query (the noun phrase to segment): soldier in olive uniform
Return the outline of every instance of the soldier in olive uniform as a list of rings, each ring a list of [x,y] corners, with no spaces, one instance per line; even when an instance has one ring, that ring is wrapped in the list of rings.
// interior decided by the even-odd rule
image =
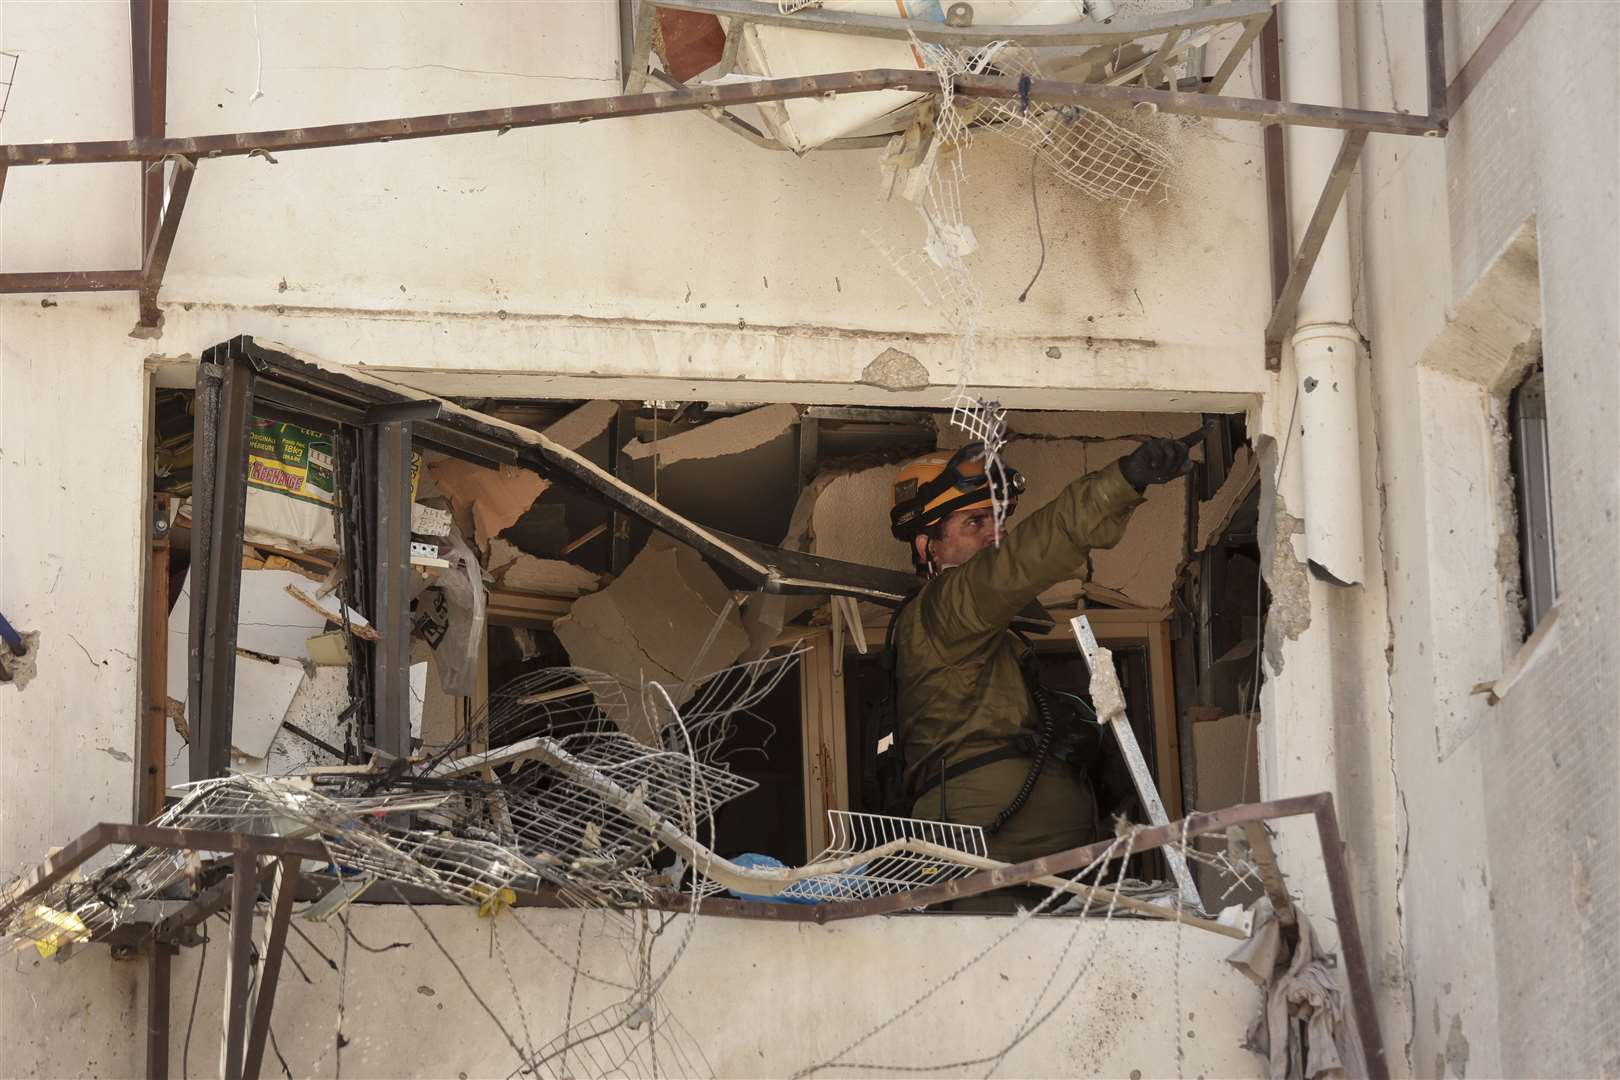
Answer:
[[[939,451],[909,463],[897,477],[891,521],[894,536],[909,543],[917,570],[926,579],[919,592],[899,610],[894,628],[898,730],[906,758],[905,781],[915,817],[987,827],[990,856],[1014,863],[1088,843],[1098,837],[1096,801],[1083,773],[1052,758],[1032,776],[1033,750],[1039,726],[1036,704],[1021,666],[1022,647],[1009,629],[1015,615],[1047,589],[1078,574],[1090,550],[1117,544],[1147,485],[1169,481],[1187,470],[1187,446],[1176,440],[1155,438],[1106,468],[1076,479],[1051,502],[998,538],[991,502],[992,486],[1010,508],[1024,483],[1014,470],[996,464],[988,478],[977,443],[953,454]]]

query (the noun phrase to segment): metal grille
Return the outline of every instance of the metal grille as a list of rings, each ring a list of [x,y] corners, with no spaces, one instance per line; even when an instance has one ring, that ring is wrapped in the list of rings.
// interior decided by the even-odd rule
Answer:
[[[794,884],[782,894],[785,898],[831,902],[854,900],[899,893],[965,876],[977,868],[958,860],[962,854],[984,859],[988,851],[981,827],[833,810],[828,812],[831,835],[830,844],[811,864],[848,862],[852,857],[862,860],[851,869],[838,873],[820,875]]]

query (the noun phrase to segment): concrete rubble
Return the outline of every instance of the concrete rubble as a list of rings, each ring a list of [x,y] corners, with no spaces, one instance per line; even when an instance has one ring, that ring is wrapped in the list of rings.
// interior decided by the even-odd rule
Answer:
[[[628,733],[645,742],[654,742],[661,723],[654,711],[640,707],[642,685],[649,680],[663,683],[680,706],[707,676],[735,662],[749,646],[749,637],[729,590],[694,550],[656,534],[620,577],[605,589],[575,601],[566,617],[558,620],[552,628],[574,665],[609,674],[625,685],[631,706]]]
[[[627,442],[622,453],[632,460],[655,458],[660,466],[669,466],[685,460],[721,457],[744,453],[779,437],[798,420],[797,408],[785,403],[764,406],[731,416],[720,418],[668,437],[645,442],[638,440]]]

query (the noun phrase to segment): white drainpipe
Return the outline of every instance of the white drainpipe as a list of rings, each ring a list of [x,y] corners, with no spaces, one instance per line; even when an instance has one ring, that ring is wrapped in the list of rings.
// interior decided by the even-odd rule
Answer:
[[[1362,477],[1358,405],[1359,335],[1352,326],[1352,275],[1346,209],[1341,203],[1298,306],[1293,340],[1294,370],[1298,386],[1297,422],[1303,489],[1303,518],[1308,560],[1317,571],[1342,584],[1360,584],[1364,576]],[[1282,45],[1286,98],[1290,101],[1331,106],[1344,105],[1338,3],[1327,0],[1286,0],[1282,14]],[[1341,131],[1293,125],[1286,132],[1289,213],[1296,251],[1329,176],[1345,135]]]

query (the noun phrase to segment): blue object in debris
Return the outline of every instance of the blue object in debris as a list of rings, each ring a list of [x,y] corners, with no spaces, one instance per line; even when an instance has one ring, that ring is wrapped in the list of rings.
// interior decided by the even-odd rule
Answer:
[[[27,649],[20,636],[7,620],[0,612],[0,640],[3,640],[13,654],[20,657],[27,654]]]
[[[786,865],[780,860],[772,856],[753,853],[745,853],[729,860],[741,867],[747,869],[785,869]],[[749,894],[730,889],[731,895],[742,900],[763,903],[815,904],[821,902],[814,898],[780,895],[765,895]]]
[[[847,900],[875,894],[869,884],[859,877],[867,870],[864,863],[841,874],[804,880],[790,887],[793,894],[758,895],[742,893],[734,889],[728,890],[735,898],[747,901],[766,903],[816,904],[842,899]],[[773,856],[746,852],[729,860],[744,869],[784,869],[787,865]],[[851,880],[845,887],[835,883],[838,879],[848,876]]]

